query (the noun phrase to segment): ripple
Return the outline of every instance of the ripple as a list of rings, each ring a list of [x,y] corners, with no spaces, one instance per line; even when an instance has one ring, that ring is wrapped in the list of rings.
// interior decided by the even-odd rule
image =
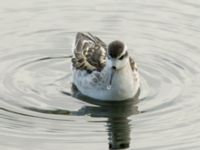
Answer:
[[[95,106],[68,96],[62,92],[64,91],[70,93],[71,85],[71,63],[70,56],[61,56],[47,57],[35,56],[27,57],[26,53],[20,53],[24,57],[16,58],[9,56],[5,61],[12,58],[12,65],[4,72],[3,79],[1,83],[4,88],[4,94],[7,93],[1,100],[0,119],[2,123],[1,130],[1,136],[8,136],[20,138],[28,138],[34,140],[51,140],[59,142],[63,141],[68,143],[75,142],[96,142],[103,138],[105,143],[105,134],[110,133],[108,134],[109,142],[111,147],[117,147],[128,146],[130,141],[129,121],[126,117],[138,112],[136,108],[130,107],[133,105],[128,105],[120,104],[113,107],[108,106],[102,107]],[[106,124],[108,131],[103,128]],[[117,137],[123,135],[123,137],[118,139]],[[93,137],[99,137],[94,139]]]
[[[71,1],[67,2],[63,1],[57,2],[51,0],[45,1],[26,2],[22,2],[17,8],[7,3],[0,5],[2,14],[1,34],[0,55],[0,67],[1,71],[0,78],[0,144],[0,149],[53,149],[63,148],[70,149],[88,149],[89,145],[93,149],[106,149],[108,144],[111,148],[128,147],[132,149],[199,149],[200,143],[196,140],[200,137],[199,118],[199,111],[200,63],[199,58],[200,54],[199,37],[199,2],[185,0],[177,1],[171,0],[167,1],[155,0],[150,2],[142,1],[106,1],[87,3],[81,0],[75,3]],[[137,61],[141,77],[141,90],[139,102],[102,106],[91,104],[70,96],[72,75],[70,57],[71,45],[76,31],[91,31],[107,42],[119,38],[125,41],[130,49],[130,53]]]

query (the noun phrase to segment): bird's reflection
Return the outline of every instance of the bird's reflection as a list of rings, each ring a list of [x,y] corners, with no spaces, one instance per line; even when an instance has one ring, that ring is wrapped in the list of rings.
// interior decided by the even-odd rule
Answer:
[[[33,108],[26,108],[33,111],[34,111],[51,114],[65,115],[80,116],[88,115],[92,117],[100,117],[107,118],[106,124],[108,135],[109,144],[109,148],[110,150],[119,149],[125,149],[129,147],[131,139],[130,138],[131,128],[129,116],[139,113],[138,108],[136,105],[138,101],[139,91],[137,95],[137,96],[130,100],[118,102],[111,102],[95,101],[91,99],[89,99],[85,97],[78,97],[82,100],[96,105],[88,106],[84,106],[77,111],[59,110],[61,109],[53,110],[45,110]]]
[[[137,105],[140,93],[140,90],[138,90],[137,94],[131,99],[123,101],[115,102],[117,101],[100,101],[92,99],[83,95],[79,92],[75,86],[72,86],[73,96],[78,98],[89,103],[90,103],[100,106],[98,107],[86,107],[87,110],[90,109],[90,115],[94,117],[106,117],[107,119],[107,127],[109,143],[109,148],[110,150],[117,149],[124,149],[129,148],[130,142],[130,134],[131,130],[130,123],[131,120],[128,119],[129,116],[139,113]]]
[[[119,117],[115,118],[109,118],[107,124],[108,129],[109,143],[109,148],[112,149],[124,149],[129,147],[130,141],[130,134],[131,130],[130,126],[129,121],[128,119],[123,117],[122,118],[118,118]]]

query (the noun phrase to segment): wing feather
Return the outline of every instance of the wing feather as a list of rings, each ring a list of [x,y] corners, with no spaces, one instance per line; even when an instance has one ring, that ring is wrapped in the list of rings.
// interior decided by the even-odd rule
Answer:
[[[96,70],[101,71],[105,65],[106,59],[106,55],[107,51],[106,44],[101,40],[98,37],[94,36],[90,33],[83,33],[79,32],[76,36],[75,44],[73,52],[74,52],[74,56],[72,59],[73,67],[77,69],[84,70],[91,72],[94,70]]]

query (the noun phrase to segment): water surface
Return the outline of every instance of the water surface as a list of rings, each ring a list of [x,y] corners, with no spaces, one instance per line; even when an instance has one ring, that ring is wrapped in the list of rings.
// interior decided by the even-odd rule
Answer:
[[[200,146],[200,115],[199,111],[200,103],[200,47],[199,43],[200,37],[200,0],[154,0],[150,1],[144,0],[85,0],[69,1],[37,0],[6,1],[0,0],[0,37],[0,120],[0,150],[48,150],[63,149],[86,150],[90,149],[95,150],[108,149],[109,145],[114,148],[127,148],[131,150],[198,150]],[[110,106],[97,106],[65,94],[71,90],[71,79],[72,75],[70,58],[71,52],[71,46],[77,31],[89,31],[98,36],[107,43],[118,38],[125,41],[128,46],[130,55],[135,58],[138,65],[141,77],[141,92],[137,102]]]

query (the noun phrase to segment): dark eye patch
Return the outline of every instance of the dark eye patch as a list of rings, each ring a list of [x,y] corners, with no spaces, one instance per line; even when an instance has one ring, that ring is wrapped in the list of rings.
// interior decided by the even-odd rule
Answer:
[[[124,55],[123,55],[118,59],[121,60],[124,58]]]
[[[128,52],[125,53],[125,54],[120,57],[119,56],[119,60],[121,60],[126,57],[128,56]]]

